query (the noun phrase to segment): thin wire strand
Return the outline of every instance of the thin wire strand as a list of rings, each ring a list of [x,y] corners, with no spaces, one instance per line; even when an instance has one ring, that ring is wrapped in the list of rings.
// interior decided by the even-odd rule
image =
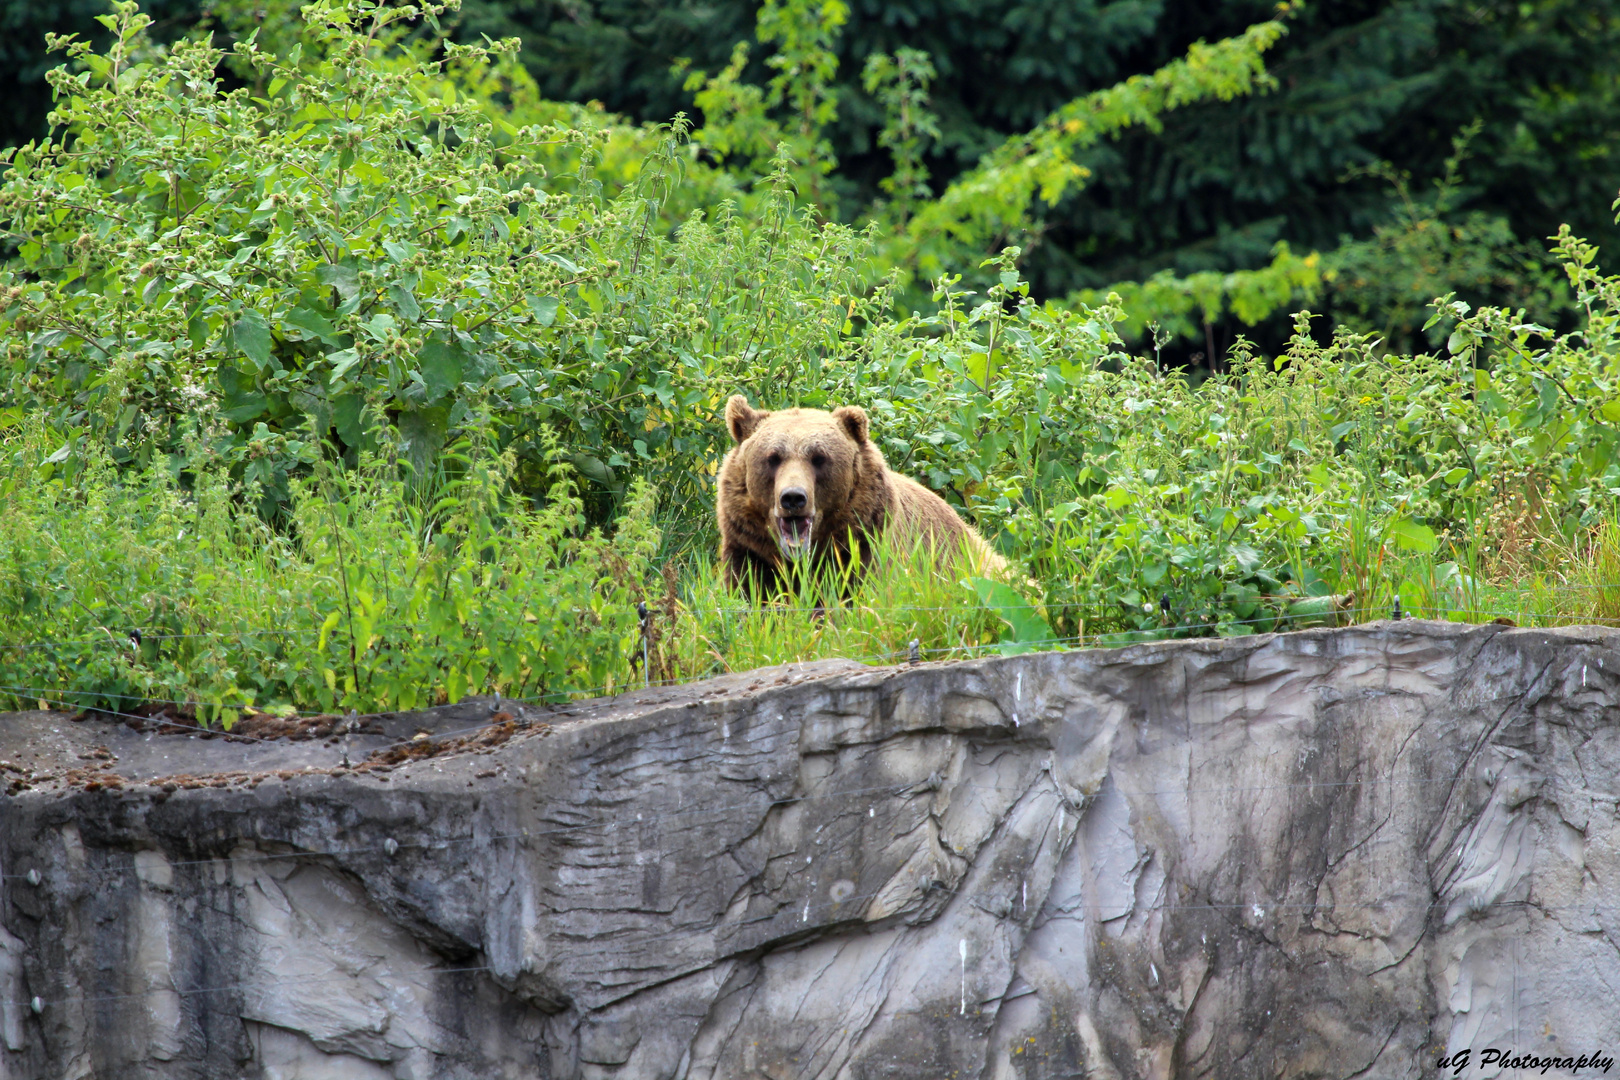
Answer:
[[[1272,615],[1214,623],[1202,622],[1144,629],[1095,632],[1025,641],[1003,641],[975,644],[962,643],[917,650],[920,655],[1019,651],[1066,646],[1102,648],[1117,648],[1193,639],[1166,637],[1184,631],[1211,631],[1226,626],[1248,626],[1310,620],[1337,620],[1363,614],[1382,614],[1384,608],[1358,607],[1331,612]],[[76,708],[72,703],[59,701],[61,696],[105,696],[93,691],[68,691],[7,685],[0,688],[20,698],[27,696]],[[717,677],[713,672],[682,679],[650,681],[641,687],[625,686],[618,696],[689,685]],[[90,707],[91,711],[138,720],[191,732],[217,730],[100,707]],[[576,688],[501,700],[517,704],[539,703],[558,694],[593,695],[612,689],[610,683],[594,687]],[[344,718],[369,719],[467,706],[466,700],[415,710],[392,710],[348,715]],[[844,658],[856,663],[871,664],[909,657],[909,648]],[[1431,613],[1502,617],[1527,617],[1526,612],[1497,612],[1466,608],[1431,609]],[[219,731],[218,737],[265,743],[280,741]],[[586,702],[578,700],[546,703],[560,709]],[[411,742],[405,738],[370,752],[377,753]],[[194,705],[173,699],[140,699],[154,703]],[[496,725],[488,723],[465,729],[468,734]],[[449,732],[433,736],[436,740],[453,737]],[[721,675],[740,675],[746,673],[726,672]],[[1580,623],[1574,625],[1605,625],[1593,623]]]
[[[0,689],[17,695],[38,694],[49,697],[128,697],[143,703],[188,706],[203,704],[195,699],[185,700],[139,696],[131,694],[115,694],[99,691],[81,691],[52,689],[0,684]],[[426,706],[416,709],[397,709],[373,712],[299,714],[307,719],[311,715],[332,717],[338,719],[368,719],[411,715],[417,713],[469,707],[471,698],[486,695],[471,695],[457,702]],[[561,690],[551,693],[518,697],[501,696],[501,704],[526,704],[539,703],[557,693],[590,693],[595,687],[578,690]],[[237,705],[222,705],[218,707],[264,713],[262,709],[250,704]],[[118,715],[132,715],[96,706],[85,706],[88,711],[112,713]],[[223,729],[203,729],[228,734]],[[142,718],[157,722],[157,717]]]
[[[1094,632],[1035,640],[941,646],[918,650],[919,655],[1020,651],[1063,646],[1105,648],[1155,643],[1174,639],[1166,637],[1183,631],[1208,632],[1226,626],[1277,624],[1293,621],[1338,619],[1383,612],[1384,608],[1360,607],[1325,613],[1278,614],[1216,623],[1203,622],[1144,629]],[[0,688],[16,697],[26,695],[45,701],[64,696],[103,697],[108,695],[93,691],[56,690],[5,685]],[[501,700],[517,704],[533,704],[560,694],[593,695],[611,689],[611,683],[595,687],[570,689]],[[94,711],[187,731],[215,730],[101,707],[89,707]],[[1474,608],[1429,609],[1430,614],[1531,618],[1557,618],[1522,612],[1482,611]],[[467,706],[465,700],[416,710],[395,710],[346,714],[345,719],[368,719]],[[620,695],[660,688],[684,686],[716,677],[712,672],[685,679],[650,681],[640,688],[625,687]],[[867,665],[910,656],[910,648],[846,658]],[[149,703],[188,706],[197,703],[172,699],[141,698]],[[220,732],[231,739],[265,743],[278,740]],[[385,752],[412,740],[399,740],[370,753]],[[1603,625],[1620,622],[1618,618],[1574,625]],[[495,725],[485,724],[463,730],[469,734]],[[454,737],[451,733],[439,733],[435,739]],[[565,701],[547,703],[562,706],[570,704]]]
[[[139,630],[143,641],[236,638],[252,636],[314,636],[321,632],[317,629],[250,629],[182,634],[148,633],[139,626],[125,629],[122,636],[109,628],[104,636],[80,639],[0,644],[0,651],[102,645],[123,648],[127,646],[127,634]],[[686,611],[703,614],[746,616],[762,613],[805,614],[825,613],[826,607],[790,605],[700,607],[682,604]],[[1060,611],[1081,610],[1107,617],[1118,615],[1110,608],[1090,607],[1080,601],[1052,601],[1021,604],[979,605],[983,610]],[[853,608],[878,613],[973,610],[976,605],[883,605],[857,604]],[[1620,582],[1544,586],[1546,592],[1620,591]],[[1321,598],[1282,594],[1257,594],[1252,600],[1295,603]],[[1271,618],[1320,618],[1319,614],[1292,616],[1282,613]],[[1427,610],[1462,612],[1477,610],[1472,608],[1436,608]],[[1536,617],[1561,618],[1566,616],[1538,613]]]
[[[101,707],[96,707],[91,710],[97,713],[169,727],[192,734],[202,733],[212,738],[268,744],[287,745],[282,737],[267,738],[189,724]],[[499,726],[508,721],[490,721],[475,727],[434,734],[429,737],[436,742]],[[409,745],[416,741],[413,737],[393,741],[367,751],[368,757],[382,754],[400,746]],[[42,690],[30,690],[26,692],[39,694],[38,700],[50,702],[55,692]],[[355,719],[400,715],[396,713],[377,713],[373,714],[356,714]],[[349,733],[335,733],[315,741],[323,741],[327,738],[345,738]],[[70,703],[58,701],[53,703],[71,707],[78,707]],[[518,699],[503,699],[504,702]]]

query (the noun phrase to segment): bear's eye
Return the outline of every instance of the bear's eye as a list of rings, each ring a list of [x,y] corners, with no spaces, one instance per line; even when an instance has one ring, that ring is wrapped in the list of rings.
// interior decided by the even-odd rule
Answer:
[[[767,466],[774,469],[780,466],[782,459],[780,453],[772,452],[767,458]]]
[[[814,468],[819,470],[827,464],[828,459],[826,455],[818,452],[811,455],[811,463]]]

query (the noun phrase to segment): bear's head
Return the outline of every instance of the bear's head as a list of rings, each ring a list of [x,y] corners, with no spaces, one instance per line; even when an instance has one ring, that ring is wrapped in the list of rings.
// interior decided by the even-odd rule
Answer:
[[[753,410],[742,395],[734,395],[726,405],[726,421],[741,462],[748,503],[763,517],[783,557],[794,560],[831,539],[831,530],[846,528],[868,445],[868,418],[861,408],[847,405],[831,412],[796,408],[773,412]]]

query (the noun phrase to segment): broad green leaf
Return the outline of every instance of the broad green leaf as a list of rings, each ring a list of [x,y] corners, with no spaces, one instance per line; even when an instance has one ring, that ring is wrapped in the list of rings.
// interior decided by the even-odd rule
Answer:
[[[329,633],[337,627],[342,613],[337,610],[332,610],[324,619],[319,632],[317,647],[317,652],[325,652]]]
[[[231,363],[221,363],[217,371],[217,378],[222,391],[221,402],[221,415],[226,419],[238,423],[244,423],[260,416],[265,412],[269,404],[267,396],[259,389],[252,374],[242,372]]]
[[[360,354],[353,347],[328,354],[328,359],[332,366],[328,380],[329,384],[335,386],[361,359]]]
[[[1287,609],[1280,629],[1292,630],[1320,626],[1335,626],[1339,619],[1338,604],[1335,597],[1323,595],[1301,600],[1291,603]]]
[[[436,341],[430,341],[424,345],[419,356],[420,371],[427,389],[429,403],[435,402],[461,385],[463,374],[463,354],[459,347]]]
[[[378,312],[365,322],[362,326],[370,336],[379,342],[387,341],[390,335],[397,328],[397,322],[393,316],[385,312]]]
[[[232,327],[232,334],[237,347],[252,360],[260,371],[270,366],[271,344],[270,329],[261,313],[254,309],[247,309]]]
[[[541,253],[538,257],[559,267],[571,275],[578,275],[580,271],[578,266],[565,256],[555,253]]]
[[[332,400],[333,425],[344,442],[348,447],[357,448],[366,444],[365,432],[362,426],[364,399],[357,393],[336,395]]]
[[[559,299],[552,296],[536,296],[532,295],[527,298],[530,309],[539,325],[546,327],[553,325],[559,309]]]
[[[1409,518],[1400,518],[1391,522],[1388,528],[1388,534],[1400,549],[1423,554],[1433,553],[1438,545],[1438,538],[1432,529]]]
[[[968,582],[984,605],[994,610],[1005,626],[1001,641],[1008,644],[1027,646],[1048,643],[1054,635],[1036,605],[1003,582],[982,578],[969,578]],[[1028,651],[1003,649],[1003,651]]]
[[[283,324],[294,327],[326,344],[338,346],[343,344],[338,333],[329,321],[319,313],[307,308],[299,307],[288,311],[282,320]]]
[[[418,476],[431,475],[433,465],[444,443],[448,430],[448,409],[441,406],[402,412],[397,419],[397,428],[400,438],[400,448]]]
[[[328,264],[321,267],[318,272],[318,277],[321,282],[334,288],[344,300],[352,300],[357,296],[359,288],[358,272],[353,267],[336,264]]]
[[[602,485],[608,485],[613,482],[614,474],[607,464],[595,456],[581,453],[571,455],[571,462],[576,470],[583,476]]]
[[[987,379],[991,373],[991,357],[980,349],[968,353],[963,360],[963,372],[981,389],[985,388]]]
[[[402,283],[396,282],[389,286],[388,293],[390,300],[394,303],[396,311],[408,323],[413,323],[419,320],[421,312],[417,301],[411,290]]]

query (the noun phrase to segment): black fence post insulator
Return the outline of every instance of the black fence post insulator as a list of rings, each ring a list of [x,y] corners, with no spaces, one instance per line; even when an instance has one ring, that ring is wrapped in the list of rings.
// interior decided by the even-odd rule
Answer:
[[[637,609],[640,622],[641,642],[642,649],[641,664],[644,676],[644,686],[650,688],[649,642],[650,634],[650,621],[649,610],[645,600],[637,603]]]
[[[1398,596],[1394,600],[1392,614],[1392,619],[1398,621],[1404,619],[1400,599]]]
[[[914,638],[908,643],[909,663],[914,664],[920,663],[921,659],[920,646],[920,640]]]

